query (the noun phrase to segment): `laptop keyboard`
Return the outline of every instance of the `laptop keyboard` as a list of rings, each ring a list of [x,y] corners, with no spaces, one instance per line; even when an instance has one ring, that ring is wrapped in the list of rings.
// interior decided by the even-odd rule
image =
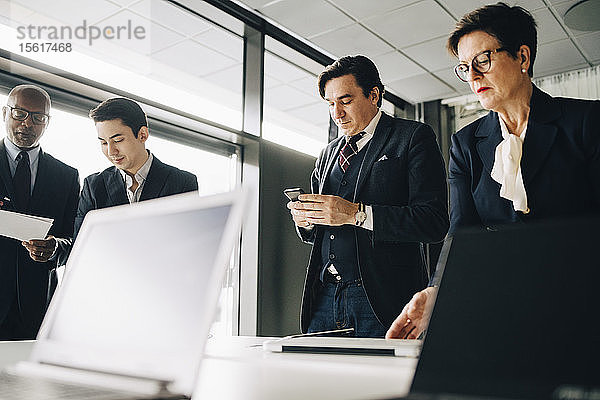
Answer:
[[[134,399],[135,395],[106,389],[72,384],[30,376],[24,377],[11,374],[4,372],[0,372],[0,400],[14,400],[33,399],[37,400],[64,399],[114,400],[127,399]]]

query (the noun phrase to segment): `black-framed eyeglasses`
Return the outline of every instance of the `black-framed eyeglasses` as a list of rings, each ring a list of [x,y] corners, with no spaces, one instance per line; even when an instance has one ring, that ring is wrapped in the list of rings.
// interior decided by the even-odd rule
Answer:
[[[491,54],[496,53],[502,51],[508,51],[508,48],[499,48],[494,50],[486,50],[479,53],[475,55],[470,63],[461,63],[455,66],[454,70],[457,76],[461,81],[465,82],[469,82],[469,72],[472,67],[474,71],[483,74],[487,73],[491,67]]]
[[[11,112],[11,117],[18,121],[25,121],[30,115],[34,124],[39,125],[45,124],[49,121],[50,117],[48,114],[37,112],[31,112],[27,110],[22,109],[9,106],[5,107],[10,108]]]

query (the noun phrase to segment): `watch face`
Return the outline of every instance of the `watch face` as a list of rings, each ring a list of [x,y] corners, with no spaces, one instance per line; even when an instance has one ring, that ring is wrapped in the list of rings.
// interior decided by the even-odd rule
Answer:
[[[365,212],[363,211],[358,211],[355,215],[355,219],[358,224],[362,224],[366,219],[367,216]]]

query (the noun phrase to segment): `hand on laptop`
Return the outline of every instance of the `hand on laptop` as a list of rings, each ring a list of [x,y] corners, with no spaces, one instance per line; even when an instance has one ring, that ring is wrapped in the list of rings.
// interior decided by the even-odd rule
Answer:
[[[23,241],[22,244],[28,251],[30,256],[34,261],[41,262],[45,262],[49,260],[52,256],[56,250],[57,246],[57,242],[54,236],[50,235],[45,239],[34,239],[27,241]]]
[[[398,338],[403,339],[414,339],[418,338],[420,334],[426,330],[428,325],[435,300],[437,288],[433,287],[428,287],[414,295],[409,303],[407,303],[398,317],[394,321],[386,334],[386,339]]]

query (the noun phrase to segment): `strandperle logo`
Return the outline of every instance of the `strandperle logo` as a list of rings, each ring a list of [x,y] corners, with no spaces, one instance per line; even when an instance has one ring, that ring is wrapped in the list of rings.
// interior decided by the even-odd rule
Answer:
[[[126,25],[113,26],[109,25],[104,26],[88,25],[87,21],[84,19],[81,25],[74,27],[64,25],[62,26],[56,26],[50,25],[46,26],[30,25],[17,27],[17,39],[22,40],[44,40],[61,41],[77,39],[83,40],[87,40],[91,47],[94,41],[102,39],[111,40],[142,40],[146,38],[146,30],[144,26],[138,25],[134,26],[131,20],[128,20]]]

